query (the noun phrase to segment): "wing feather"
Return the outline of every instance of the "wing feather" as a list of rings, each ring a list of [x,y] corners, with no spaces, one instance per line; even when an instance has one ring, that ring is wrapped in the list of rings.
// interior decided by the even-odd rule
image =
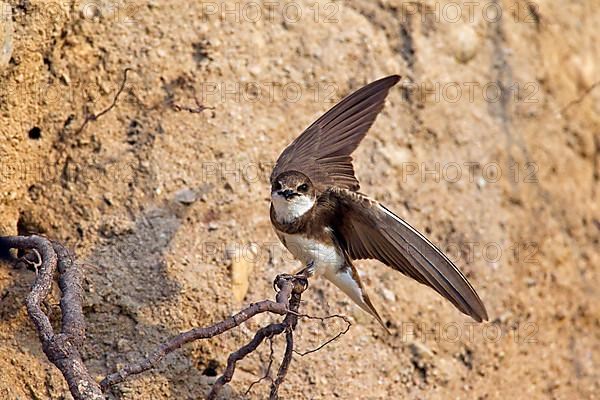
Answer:
[[[346,97],[312,124],[285,149],[279,157],[271,175],[271,182],[283,172],[295,170],[303,173],[309,177],[318,190],[323,191],[332,186],[358,191],[359,183],[355,176],[350,155],[356,148],[374,122],[377,116],[382,109],[389,91],[400,79],[396,74],[372,82]]]
[[[424,236],[411,226],[384,206],[358,193],[342,189],[331,189],[330,193],[338,204],[339,218],[334,219],[335,229],[342,238],[341,242],[352,259],[376,259],[423,284],[429,286],[451,302],[462,312],[478,321],[487,320],[487,312],[483,303],[467,279],[453,263],[433,244]]]

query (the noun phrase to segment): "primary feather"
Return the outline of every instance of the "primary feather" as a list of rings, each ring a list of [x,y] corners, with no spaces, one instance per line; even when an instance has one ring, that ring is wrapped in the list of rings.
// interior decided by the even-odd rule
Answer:
[[[282,173],[288,171],[298,171],[308,176],[319,190],[323,191],[332,186],[354,190],[359,190],[359,183],[355,176],[350,155],[358,146],[382,109],[389,91],[401,78],[397,74],[373,82],[346,97],[312,124],[285,149],[279,157],[271,175],[271,183]]]

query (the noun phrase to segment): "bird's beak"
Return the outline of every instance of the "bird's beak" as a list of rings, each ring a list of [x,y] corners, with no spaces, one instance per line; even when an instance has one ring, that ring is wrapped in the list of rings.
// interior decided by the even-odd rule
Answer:
[[[277,192],[277,194],[283,197],[287,200],[291,198],[296,194],[293,190],[289,189],[285,189],[287,190],[281,190]]]

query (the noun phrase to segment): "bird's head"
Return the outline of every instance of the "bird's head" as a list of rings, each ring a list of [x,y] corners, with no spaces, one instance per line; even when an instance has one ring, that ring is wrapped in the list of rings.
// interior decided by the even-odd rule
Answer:
[[[278,219],[282,222],[290,222],[303,215],[313,207],[316,201],[316,190],[310,179],[305,175],[296,171],[286,171],[278,176],[272,181],[271,196],[272,203],[275,209],[275,213]]]

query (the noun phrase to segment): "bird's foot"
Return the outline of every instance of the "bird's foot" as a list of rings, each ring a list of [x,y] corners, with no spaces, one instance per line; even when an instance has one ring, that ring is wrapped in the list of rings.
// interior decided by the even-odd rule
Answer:
[[[304,276],[305,278],[309,278],[313,276],[314,276],[316,267],[314,261],[310,261],[306,266],[306,267],[301,270],[297,273],[294,275],[299,276]]]
[[[273,284],[273,288],[275,292],[279,292],[282,286],[284,281],[290,281],[294,283],[294,290],[300,293],[304,291],[308,286],[308,275],[301,273],[292,275],[290,274],[280,274],[274,279]],[[295,286],[299,284],[301,286]]]
[[[295,280],[302,285],[303,291],[308,287],[308,279],[315,275],[315,264],[313,260],[306,265],[306,267],[299,271],[294,274],[281,274],[277,276],[273,282],[273,289],[278,293],[282,280]]]
[[[283,280],[287,280],[291,279],[295,276],[294,275],[288,274],[280,274],[275,277],[275,278],[273,282],[273,288],[275,292],[279,292]]]

